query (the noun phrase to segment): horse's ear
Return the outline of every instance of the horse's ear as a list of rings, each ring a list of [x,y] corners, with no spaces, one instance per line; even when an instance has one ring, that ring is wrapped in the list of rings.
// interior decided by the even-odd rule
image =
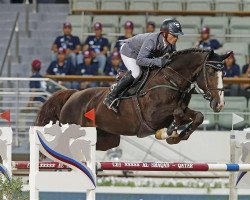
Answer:
[[[229,56],[233,54],[233,51],[228,51],[228,52],[220,56],[222,60],[224,60],[229,57]]]

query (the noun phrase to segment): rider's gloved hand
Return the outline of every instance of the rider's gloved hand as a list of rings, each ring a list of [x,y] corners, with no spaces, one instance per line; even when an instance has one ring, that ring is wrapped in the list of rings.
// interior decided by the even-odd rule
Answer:
[[[161,59],[162,63],[161,67],[165,67],[167,65],[171,62],[171,58],[170,60],[169,56],[164,56],[163,58],[162,56],[162,61]]]

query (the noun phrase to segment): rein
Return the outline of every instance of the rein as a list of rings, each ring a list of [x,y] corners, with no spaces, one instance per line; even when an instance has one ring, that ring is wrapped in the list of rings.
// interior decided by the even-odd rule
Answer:
[[[206,92],[202,92],[197,84],[194,85],[194,88],[196,88],[198,93],[202,95],[206,100],[211,100],[211,91],[214,90],[224,91],[224,88],[210,88],[208,83],[207,76],[207,72],[206,67],[211,67],[217,70],[220,70],[221,72],[223,65],[223,63],[218,61],[206,61],[208,62],[204,62],[204,64],[201,71],[200,69],[198,73],[196,76],[203,71],[204,80],[206,89]],[[148,89],[147,91],[139,93],[139,96],[143,96],[145,95],[152,90],[160,88],[166,88],[171,89],[178,92],[184,93],[189,93],[190,89],[191,90],[189,86],[185,91],[181,90],[175,82],[171,80],[167,80],[170,82],[167,84],[162,84],[154,86]],[[193,84],[193,82],[192,81],[187,79],[182,75],[176,71],[172,68],[170,67],[166,67],[172,71],[187,82],[191,84]],[[149,83],[163,68],[158,69],[156,72],[148,82]],[[166,77],[164,74],[164,78],[166,79]]]

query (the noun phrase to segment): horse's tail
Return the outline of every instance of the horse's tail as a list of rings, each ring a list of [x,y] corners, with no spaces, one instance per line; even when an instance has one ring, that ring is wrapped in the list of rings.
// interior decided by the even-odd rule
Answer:
[[[69,89],[67,90],[60,90],[54,93],[43,105],[39,111],[36,118],[35,125],[38,126],[44,126],[50,122],[51,121],[54,123],[56,123],[56,121],[59,121],[60,113],[63,106],[67,101],[70,97],[71,95],[78,91],[79,90]]]

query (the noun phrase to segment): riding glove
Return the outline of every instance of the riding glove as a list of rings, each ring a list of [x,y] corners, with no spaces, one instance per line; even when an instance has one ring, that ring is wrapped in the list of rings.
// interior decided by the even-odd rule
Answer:
[[[162,63],[161,67],[165,67],[167,65],[171,62],[171,60],[168,56],[164,56],[163,58],[162,56],[161,63]]]

